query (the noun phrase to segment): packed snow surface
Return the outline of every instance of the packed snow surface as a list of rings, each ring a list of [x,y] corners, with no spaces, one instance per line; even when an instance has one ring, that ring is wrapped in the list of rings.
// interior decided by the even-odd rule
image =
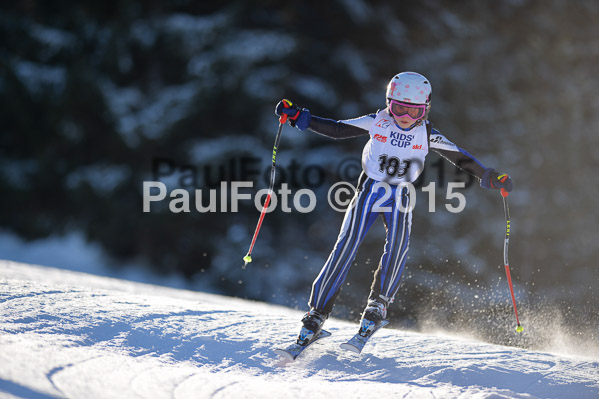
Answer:
[[[310,347],[293,363],[281,360],[271,350],[291,343],[299,329],[300,311],[251,301],[143,284],[44,267],[0,261],[0,398],[317,398],[321,397],[364,398],[599,398],[599,363],[596,359],[537,352],[470,341],[454,337],[410,333],[386,328],[377,333],[360,356],[340,350],[339,345],[356,333],[357,324],[333,319],[327,320],[327,329],[334,334]]]

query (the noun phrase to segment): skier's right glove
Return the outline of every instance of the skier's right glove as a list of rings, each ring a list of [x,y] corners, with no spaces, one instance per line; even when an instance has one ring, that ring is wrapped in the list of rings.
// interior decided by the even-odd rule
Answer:
[[[310,125],[311,119],[311,115],[309,109],[300,109],[290,101],[286,99],[282,99],[277,105],[275,109],[275,113],[278,117],[284,114],[288,116],[287,119],[289,123],[292,127],[296,127],[302,131],[307,129]]]

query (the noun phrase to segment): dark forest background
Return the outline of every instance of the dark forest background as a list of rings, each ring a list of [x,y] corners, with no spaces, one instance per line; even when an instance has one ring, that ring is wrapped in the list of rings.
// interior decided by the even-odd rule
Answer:
[[[385,85],[395,73],[409,69],[426,75],[433,84],[431,120],[442,133],[486,164],[513,176],[515,190],[509,198],[512,214],[510,263],[525,333],[517,336],[502,260],[504,217],[500,195],[483,189],[434,154],[429,154],[425,176],[419,183],[410,253],[399,294],[389,312],[396,328],[459,331],[493,342],[532,347],[550,344],[559,331],[588,342],[599,336],[597,251],[599,138],[599,78],[599,3],[582,1],[429,1],[414,2],[353,0],[286,2],[262,1],[49,1],[21,0],[0,4],[0,224],[2,231],[30,241],[76,233],[101,246],[114,269],[133,262],[147,266],[149,273],[185,276],[190,288],[305,308],[312,281],[331,251],[344,215],[327,205],[327,189],[339,180],[355,183],[364,138],[336,141],[285,126],[278,155],[277,187],[286,182],[294,193],[305,187],[315,190],[318,206],[310,213],[274,211],[266,216],[250,265],[241,267],[260,213],[251,201],[240,201],[239,212],[196,212],[196,196],[207,204],[213,188],[220,206],[220,182],[253,181],[252,193],[267,187],[272,147],[278,123],[273,111],[280,98],[287,98],[321,116],[337,119],[356,117],[385,107]],[[334,311],[336,316],[358,321],[383,245],[385,228],[377,222],[363,244]],[[162,180],[169,190],[184,189],[190,193],[190,212],[172,213],[167,199],[143,213],[143,181]],[[447,182],[465,181],[466,210],[455,215],[444,208]],[[429,197],[419,187],[435,182],[436,213],[428,212]]]

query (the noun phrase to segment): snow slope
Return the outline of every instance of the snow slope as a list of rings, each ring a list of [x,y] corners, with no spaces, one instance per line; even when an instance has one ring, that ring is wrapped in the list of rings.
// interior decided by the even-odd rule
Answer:
[[[363,397],[374,393],[376,398],[599,398],[599,360],[529,351],[451,338],[385,329],[379,332],[360,357],[341,351],[337,346],[354,333],[358,325],[333,319],[326,323],[333,335],[310,348],[294,363],[286,363],[275,356],[270,349],[290,342],[297,333],[301,312],[262,303],[125,281],[44,267],[0,261],[0,398],[274,398]]]

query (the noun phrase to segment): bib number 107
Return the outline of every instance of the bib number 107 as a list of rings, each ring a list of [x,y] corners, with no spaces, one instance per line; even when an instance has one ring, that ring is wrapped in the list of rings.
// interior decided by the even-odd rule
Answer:
[[[400,178],[406,175],[411,164],[413,160],[407,159],[402,161],[396,157],[389,157],[385,153],[379,157],[379,170],[385,173],[389,176]]]

